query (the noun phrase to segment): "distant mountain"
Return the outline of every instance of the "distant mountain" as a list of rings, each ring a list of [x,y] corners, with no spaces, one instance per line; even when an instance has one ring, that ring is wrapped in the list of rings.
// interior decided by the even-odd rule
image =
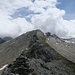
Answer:
[[[3,37],[5,38],[0,38],[0,44],[1,44],[14,38],[8,37]]]
[[[75,38],[71,38],[69,39],[63,39],[65,42],[70,43],[74,43],[75,45]]]
[[[34,30],[29,32],[28,32],[16,38],[4,43],[0,45],[0,71],[1,75],[75,75],[75,64],[67,59],[65,58],[67,57],[62,57],[62,53],[61,55],[60,52],[57,51],[58,49],[55,44],[57,43],[53,42],[49,42],[53,39],[55,39],[57,38],[51,37],[50,37],[48,41],[47,39],[43,32],[39,30]],[[55,40],[57,41],[59,39]],[[59,42],[59,41],[57,42],[58,44]]]
[[[4,43],[5,41],[5,39],[4,41],[1,37],[0,40],[0,44]]]
[[[3,40],[6,41],[12,40],[14,38],[8,37],[4,37]]]
[[[46,32],[48,33],[45,33],[47,38],[53,37],[54,38],[59,39],[63,41],[68,43],[72,43],[75,44],[75,38],[65,38],[67,39],[63,38],[59,38],[56,34],[51,34],[50,32]]]

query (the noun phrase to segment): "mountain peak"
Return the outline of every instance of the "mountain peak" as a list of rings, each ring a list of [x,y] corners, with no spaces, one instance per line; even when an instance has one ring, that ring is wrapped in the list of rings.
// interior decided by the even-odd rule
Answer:
[[[64,75],[62,74],[67,75],[74,75],[75,73],[75,67],[74,69],[75,64],[69,61],[63,57],[54,49],[46,42],[47,40],[46,41],[46,36],[44,34],[41,30],[35,30],[28,32],[8,42],[6,42],[0,45],[0,68],[4,67],[4,65],[8,64],[6,68],[2,71],[2,70],[0,71],[1,75],[41,75],[39,74],[44,75]]]

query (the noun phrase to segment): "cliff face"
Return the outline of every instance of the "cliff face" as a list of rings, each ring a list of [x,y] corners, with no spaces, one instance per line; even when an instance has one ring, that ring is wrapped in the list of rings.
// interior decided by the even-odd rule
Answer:
[[[51,46],[46,43],[46,37],[45,39],[44,33],[39,30],[33,30],[35,31],[27,32],[27,33],[22,35],[17,38],[5,43],[1,44],[0,47],[1,52],[0,53],[0,67],[4,66],[4,65],[8,64],[8,66],[2,71],[1,75],[75,75],[75,64],[74,64],[66,59],[66,58],[63,57],[54,50]]]

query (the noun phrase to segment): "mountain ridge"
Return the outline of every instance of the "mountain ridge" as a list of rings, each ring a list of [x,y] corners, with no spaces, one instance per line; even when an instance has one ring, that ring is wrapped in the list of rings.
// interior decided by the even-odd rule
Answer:
[[[0,68],[5,65],[8,64],[6,68],[2,71],[1,70],[1,75],[17,75],[15,74],[22,75],[30,75],[28,74],[33,75],[74,75],[75,73],[75,64],[69,61],[63,57],[54,49],[47,43],[46,42],[46,38],[44,34],[41,30],[35,30],[28,32],[16,38],[11,40],[12,41],[6,42],[0,45],[0,51],[2,50],[2,52],[0,52],[0,64]]]

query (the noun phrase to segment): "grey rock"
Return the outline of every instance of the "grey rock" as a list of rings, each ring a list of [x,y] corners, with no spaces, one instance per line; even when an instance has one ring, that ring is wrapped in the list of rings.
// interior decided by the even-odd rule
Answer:
[[[12,75],[10,74],[17,75],[15,74],[22,75],[75,75],[75,64],[63,57],[57,52],[48,44],[46,43],[46,39],[44,35],[44,33],[39,30],[33,30],[35,31],[27,32],[27,33],[20,36],[15,39],[14,39],[7,43],[4,43],[4,44],[0,46],[1,49],[3,49],[2,55],[3,54],[5,53],[5,56],[4,57],[0,57],[0,66],[2,66],[2,65],[7,63],[9,64],[3,71],[1,75]],[[1,63],[2,61],[3,63],[3,64]],[[4,63],[3,61],[4,58]],[[3,48],[4,46],[4,50]]]
[[[51,33],[49,32],[48,32],[46,34],[45,32],[47,39],[50,35],[51,37]]]

